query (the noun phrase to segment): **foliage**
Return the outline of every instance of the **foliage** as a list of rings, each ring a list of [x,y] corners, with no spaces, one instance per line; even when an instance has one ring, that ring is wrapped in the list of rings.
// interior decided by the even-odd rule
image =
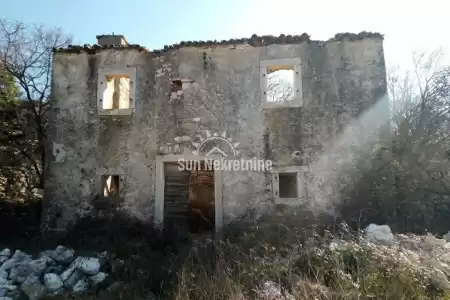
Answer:
[[[305,229],[304,225],[284,227],[286,216],[277,221],[267,220],[256,226],[250,226],[236,238],[230,239],[226,237],[223,241],[212,243],[208,249],[194,249],[179,275],[179,283],[174,292],[174,299],[266,299],[258,297],[265,282],[272,281],[280,285],[285,297],[277,299],[341,299],[445,299],[441,291],[430,290],[428,281],[414,269],[390,257],[377,255],[371,247],[365,247],[359,244],[357,235],[352,235],[355,241],[350,241],[346,247],[334,248],[329,246],[333,238],[331,232],[324,230],[321,234],[313,227]],[[299,219],[294,216],[289,216],[295,220]]]
[[[450,146],[450,69],[446,67],[439,67],[439,53],[435,52],[428,57],[424,55],[416,55],[414,59],[414,71],[402,75],[397,72],[391,72],[388,77],[388,87],[391,111],[390,123],[380,136],[380,141],[371,162],[372,166],[350,189],[344,192],[345,201],[342,208],[342,218],[350,223],[355,227],[362,228],[370,222],[390,225],[394,231],[423,233],[429,231],[443,234],[447,232],[450,224],[447,217],[450,212]]]
[[[50,97],[52,48],[66,46],[70,39],[62,33],[61,29],[48,29],[41,26],[26,24],[20,21],[12,21],[0,19],[0,64],[2,76],[7,78],[8,93],[2,96],[0,106],[2,129],[0,140],[0,147],[2,147],[2,159],[7,159],[10,172],[33,188],[34,187],[42,188],[44,179],[46,114]]]

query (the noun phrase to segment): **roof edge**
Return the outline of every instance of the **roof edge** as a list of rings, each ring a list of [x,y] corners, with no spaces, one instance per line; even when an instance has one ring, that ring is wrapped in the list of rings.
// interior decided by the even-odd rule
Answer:
[[[247,44],[254,47],[260,47],[275,44],[289,44],[312,43],[321,44],[331,42],[354,41],[372,38],[385,39],[383,34],[376,32],[368,32],[364,31],[359,33],[338,33],[333,37],[325,41],[319,41],[311,40],[309,35],[306,33],[299,35],[286,35],[282,34],[277,37],[270,35],[259,36],[255,34],[248,38],[234,39],[218,41],[217,40],[199,41],[183,41],[177,44],[169,45],[165,45],[163,49],[150,51],[145,47],[138,44],[118,45],[107,45],[101,46],[97,44],[92,45],[86,44],[82,45],[70,45],[66,48],[53,48],[53,53],[78,53],[85,52],[89,54],[94,54],[105,49],[128,50],[132,49],[137,50],[140,52],[148,52],[156,54],[173,51],[182,48],[191,47],[206,48],[224,45],[230,45]],[[103,37],[109,35],[99,35],[97,37]]]

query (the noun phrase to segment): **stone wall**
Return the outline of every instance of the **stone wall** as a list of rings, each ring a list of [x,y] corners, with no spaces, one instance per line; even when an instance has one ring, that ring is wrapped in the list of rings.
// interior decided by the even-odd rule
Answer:
[[[139,49],[106,49],[92,53],[81,51],[77,53],[56,52],[53,61],[53,101],[50,113],[50,126],[48,130],[48,162],[44,200],[44,222],[48,228],[63,229],[71,226],[76,220],[92,211],[91,199],[100,189],[100,174],[121,174],[121,194],[124,198],[123,208],[133,216],[145,220],[151,220],[155,195],[155,162],[157,154],[191,154],[208,133],[226,133],[238,147],[240,157],[273,159],[277,167],[290,166],[303,170],[324,169],[329,173],[330,166],[323,163],[323,153],[329,153],[350,122],[356,120],[383,100],[386,93],[386,80],[382,38],[378,35],[357,40],[331,40],[327,42],[304,42],[296,44],[274,44],[258,47],[246,44],[232,45],[213,45],[209,47],[184,47],[156,55]],[[262,60],[300,57],[302,64],[303,107],[262,109],[259,65]],[[223,212],[225,224],[253,209],[263,213],[273,207],[271,174],[250,172],[224,172],[223,177]],[[112,67],[136,67],[137,73],[135,108],[131,116],[99,116],[97,112],[97,73],[99,68]],[[313,201],[317,194],[306,192],[298,202]],[[356,126],[361,133],[361,123],[357,120]],[[331,154],[329,161],[334,161],[335,153]]]

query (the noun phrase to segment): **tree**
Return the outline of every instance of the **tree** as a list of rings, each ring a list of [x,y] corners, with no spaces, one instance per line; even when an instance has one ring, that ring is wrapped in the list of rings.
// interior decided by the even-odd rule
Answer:
[[[17,93],[8,95],[8,99],[1,102],[0,119],[2,126],[0,141],[11,161],[27,161],[36,176],[36,187],[42,188],[44,182],[46,113],[50,99],[51,87],[51,74],[52,48],[64,47],[68,45],[71,39],[59,29],[48,29],[41,26],[29,25],[19,21],[11,21],[0,19],[0,65],[8,78],[8,86],[17,85],[18,89]]]
[[[361,198],[350,201],[346,209],[350,211],[346,216],[357,220],[389,224],[394,230],[423,232],[427,230],[447,232],[450,224],[447,220],[450,212],[450,67],[439,67],[440,52],[436,51],[427,56],[423,54],[414,56],[413,70],[404,74],[395,71],[388,75],[388,90],[391,107],[390,132],[387,145],[377,159],[383,156],[359,182],[353,195]],[[393,177],[390,181],[383,172]],[[385,148],[391,149],[387,154]]]
[[[281,102],[285,103],[290,101],[295,98],[294,85],[294,70],[284,69],[273,71],[267,75],[267,98],[269,102]]]

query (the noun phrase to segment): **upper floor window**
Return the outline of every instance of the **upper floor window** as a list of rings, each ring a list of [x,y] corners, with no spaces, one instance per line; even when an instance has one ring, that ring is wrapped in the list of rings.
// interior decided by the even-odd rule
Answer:
[[[260,66],[262,98],[263,107],[298,107],[302,106],[302,87],[301,66],[301,62],[299,58],[294,58],[290,59],[280,59],[261,61]]]
[[[121,69],[104,69],[99,71],[98,78],[97,103],[99,115],[126,115],[131,114],[135,104],[135,91],[136,73],[134,68],[123,68]]]

